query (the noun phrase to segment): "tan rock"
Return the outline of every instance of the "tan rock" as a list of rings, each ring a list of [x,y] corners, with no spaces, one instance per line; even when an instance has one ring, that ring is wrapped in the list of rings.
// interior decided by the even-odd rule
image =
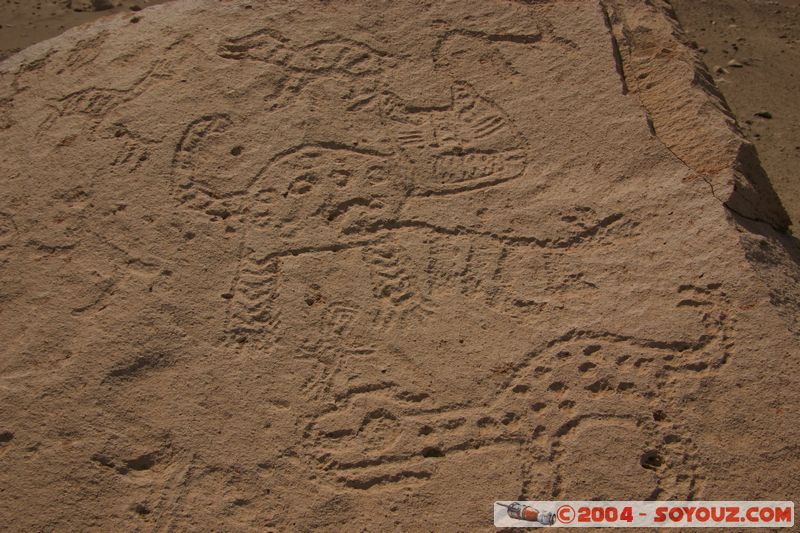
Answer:
[[[785,235],[786,214],[695,51],[685,43],[666,3],[629,0],[526,2],[261,2],[193,0],[144,9],[137,25],[120,16],[73,30],[0,63],[0,277],[3,356],[0,360],[0,522],[15,530],[311,530],[473,530],[491,527],[490,503],[497,499],[795,499],[798,495],[797,367],[800,297],[797,241]]]

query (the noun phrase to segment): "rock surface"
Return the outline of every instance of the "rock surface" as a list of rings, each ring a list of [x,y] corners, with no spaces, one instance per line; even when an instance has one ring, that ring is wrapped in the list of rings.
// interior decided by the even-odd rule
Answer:
[[[469,530],[491,527],[491,502],[497,499],[796,499],[800,492],[797,403],[800,278],[798,243],[781,233],[789,222],[750,145],[744,141],[693,49],[687,46],[665,3],[628,0],[524,2],[225,2],[193,0],[145,9],[133,31],[129,16],[106,20],[30,48],[0,64],[0,298],[0,461],[0,522],[16,530],[152,529],[277,530]]]

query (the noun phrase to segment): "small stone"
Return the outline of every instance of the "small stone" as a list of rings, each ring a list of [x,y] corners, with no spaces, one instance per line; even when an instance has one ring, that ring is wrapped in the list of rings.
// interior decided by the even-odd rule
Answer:
[[[730,59],[732,60],[728,61],[727,66],[734,68],[743,68],[744,66],[745,65],[735,59]]]
[[[755,116],[760,117],[766,119],[772,119],[773,115],[768,111],[760,111],[755,113]]]
[[[109,0],[70,0],[69,5],[72,10],[80,12],[99,11],[110,9],[114,7],[113,3]]]

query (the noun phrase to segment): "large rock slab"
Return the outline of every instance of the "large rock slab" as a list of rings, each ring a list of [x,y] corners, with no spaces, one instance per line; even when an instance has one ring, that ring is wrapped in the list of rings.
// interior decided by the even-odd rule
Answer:
[[[223,2],[181,1],[79,28],[25,51],[0,65],[1,356],[0,361],[0,522],[16,530],[85,529],[466,530],[489,527],[492,500],[519,498],[791,499],[798,496],[798,308],[798,243],[780,232],[788,222],[757,160],[664,3],[629,0],[510,2]]]

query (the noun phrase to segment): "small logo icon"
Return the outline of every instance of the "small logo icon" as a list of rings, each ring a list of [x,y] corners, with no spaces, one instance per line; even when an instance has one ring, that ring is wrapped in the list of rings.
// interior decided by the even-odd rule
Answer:
[[[571,523],[575,518],[576,514],[574,508],[569,505],[563,505],[557,510],[556,515],[560,523],[567,524]]]
[[[554,513],[545,511],[541,511],[532,507],[516,502],[508,504],[497,502],[497,505],[506,508],[509,517],[513,519],[531,522],[537,522],[543,525],[554,525],[556,518]]]

